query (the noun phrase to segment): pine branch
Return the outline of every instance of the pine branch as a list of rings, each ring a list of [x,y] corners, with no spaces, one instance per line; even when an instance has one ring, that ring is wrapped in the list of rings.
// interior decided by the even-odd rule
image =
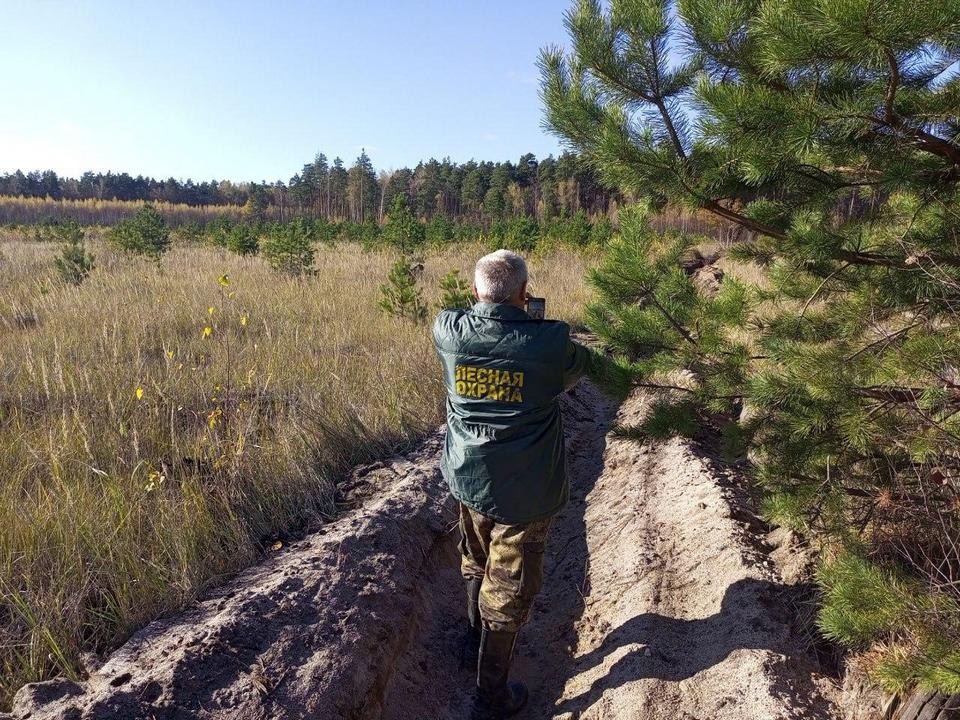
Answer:
[[[696,347],[700,346],[697,342],[685,327],[683,327],[657,300],[653,292],[649,292],[647,298],[667,320],[671,325],[683,338]]]
[[[635,382],[632,384],[636,387],[664,390],[671,390],[682,391],[691,394],[695,394],[694,390],[676,385],[656,383],[649,383]]]
[[[828,282],[839,273],[848,267],[849,267],[849,263],[844,263],[826,277],[822,281],[811,296],[805,302],[799,314],[799,318],[803,318],[809,306],[820,293]]]
[[[862,354],[868,352],[881,345],[885,348],[897,340],[901,339],[905,335],[911,330],[919,327],[922,323],[914,323],[908,326],[868,344],[845,358],[845,362],[850,362]]]
[[[673,120],[660,93],[660,63],[657,51],[655,39],[651,37],[650,42],[651,53],[654,69],[653,75],[650,79],[654,90],[652,97],[654,103],[658,109],[678,156],[685,165],[688,159]]]
[[[891,48],[885,46],[884,51],[890,70],[890,76],[885,96],[885,116],[888,123],[893,123],[897,119],[894,110],[894,103],[897,90],[900,80],[900,72],[896,57]]]
[[[855,114],[847,117],[864,120],[874,125],[873,135],[881,137],[887,137],[876,130],[885,127],[890,129],[916,141],[913,145],[923,151],[950,161],[952,165],[960,165],[960,146],[948,140],[908,124],[902,117],[896,116],[890,121],[870,115]],[[843,119],[843,115],[837,119]]]

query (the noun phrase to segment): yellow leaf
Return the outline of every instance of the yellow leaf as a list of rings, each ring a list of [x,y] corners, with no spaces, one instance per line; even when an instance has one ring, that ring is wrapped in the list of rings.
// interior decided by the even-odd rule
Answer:
[[[214,314],[215,310],[216,309],[212,306],[208,308],[208,315],[212,316]]]
[[[166,353],[168,358],[171,359],[174,357],[175,352],[171,350]]]
[[[241,326],[246,326],[247,322],[247,317],[248,316],[245,315],[241,316],[240,321]]]
[[[275,541],[271,546],[271,550],[276,551],[282,549],[283,545],[284,544],[280,541]]]
[[[222,274],[224,275],[219,276],[218,281],[221,286],[225,287],[229,287],[229,278],[227,274]]]
[[[205,326],[202,332],[202,337],[205,338],[211,336],[213,332],[213,328],[210,326]]]
[[[141,400],[144,394],[144,391],[142,387],[137,387],[135,392],[136,398],[137,400]]]

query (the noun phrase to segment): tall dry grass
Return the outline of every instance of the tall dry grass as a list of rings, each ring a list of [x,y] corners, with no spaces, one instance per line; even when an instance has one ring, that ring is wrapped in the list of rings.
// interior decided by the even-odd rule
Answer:
[[[382,316],[375,304],[393,258],[345,245],[318,251],[316,276],[296,279],[275,274],[264,262],[202,247],[174,247],[158,266],[115,254],[105,244],[93,244],[98,268],[79,288],[60,284],[53,268],[54,246],[16,241],[0,243],[0,708],[21,684],[56,674],[81,675],[83,653],[104,651],[156,616],[185,603],[259,557],[275,538],[335,513],[336,480],[350,465],[389,453],[435,427],[442,419],[442,387],[427,328]],[[582,278],[590,259],[563,250],[532,261],[532,289],[548,297],[551,315],[576,322],[587,293]],[[429,300],[436,301],[438,278],[454,266],[468,275],[480,248],[463,248],[428,257],[422,278]]]
[[[131,217],[146,203],[141,200],[83,199],[56,199],[45,197],[0,196],[0,225],[32,224],[54,219],[70,218],[85,226],[94,225],[108,226]],[[194,206],[181,203],[171,203],[158,201],[153,203],[170,226],[177,227],[191,222],[203,225],[219,217],[225,217],[235,222],[245,219],[243,207],[236,205],[212,205]],[[280,213],[271,207],[268,214],[272,217]]]

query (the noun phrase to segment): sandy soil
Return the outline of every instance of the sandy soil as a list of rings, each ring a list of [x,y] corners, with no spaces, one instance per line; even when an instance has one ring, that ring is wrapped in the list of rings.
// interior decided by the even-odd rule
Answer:
[[[713,464],[687,440],[644,446],[609,431],[614,424],[634,425],[645,409],[645,398],[637,395],[617,410],[584,382],[563,401],[572,480],[572,502],[556,521],[548,546],[545,586],[518,644],[515,674],[529,684],[533,701],[521,718],[622,718],[687,720],[837,718],[833,682],[821,674],[791,629],[798,588],[784,582],[762,539],[736,476]],[[332,718],[402,720],[467,718],[473,677],[456,666],[464,614],[455,543],[455,511],[436,469],[439,435],[408,457],[356,471],[352,484],[355,510],[247,572],[182,615],[157,622],[140,632],[81,683],[55,681],[27,686],[16,696],[13,718],[29,718]]]
[[[746,510],[749,501],[730,476],[711,467],[687,442],[676,440],[652,447],[608,433],[611,424],[635,425],[645,410],[643,396],[626,403],[617,413],[594,389],[581,384],[564,405],[573,482],[571,504],[557,519],[549,542],[545,584],[530,621],[518,641],[515,675],[528,683],[533,701],[521,718],[600,718],[693,720],[811,718],[840,717],[832,701],[833,683],[819,674],[791,631],[792,589],[782,583]],[[456,554],[451,550],[432,571],[438,580],[424,587],[424,617],[388,688],[383,719],[466,718],[471,686],[470,674],[456,671],[455,661],[463,614]]]

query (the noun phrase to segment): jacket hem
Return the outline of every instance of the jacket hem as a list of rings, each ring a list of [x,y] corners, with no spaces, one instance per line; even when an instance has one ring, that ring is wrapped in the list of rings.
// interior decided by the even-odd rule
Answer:
[[[500,524],[511,525],[524,525],[546,519],[551,518],[560,512],[566,504],[566,500],[547,512],[524,518],[520,520],[512,519],[493,513],[476,506],[476,504],[460,497],[451,489],[451,495],[460,503],[466,506],[472,510],[491,519]]]

